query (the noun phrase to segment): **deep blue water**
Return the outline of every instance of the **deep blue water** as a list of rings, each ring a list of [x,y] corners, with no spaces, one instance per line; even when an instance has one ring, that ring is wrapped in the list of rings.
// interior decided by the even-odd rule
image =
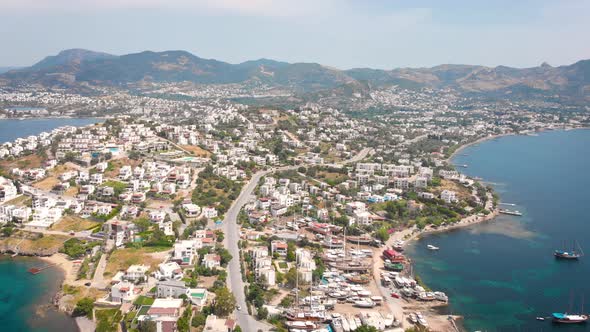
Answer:
[[[487,141],[464,150],[452,160],[456,164],[468,164],[468,168],[459,170],[469,175],[480,177],[492,183],[504,202],[518,204],[507,208],[523,211],[523,217],[501,216],[493,221],[441,234],[429,235],[415,242],[408,250],[415,263],[415,270],[431,288],[446,291],[450,297],[450,312],[465,315],[465,325],[468,331],[590,331],[590,324],[578,326],[557,326],[548,321],[540,322],[535,320],[535,316],[548,316],[551,312],[568,311],[573,296],[573,311],[580,311],[584,295],[590,302],[590,255],[578,261],[557,261],[552,255],[553,250],[563,246],[563,241],[578,241],[590,254],[590,130],[544,132],[537,136],[509,136]],[[439,252],[431,252],[425,248],[428,243],[441,247]],[[590,304],[583,309],[585,313],[590,312]]]
[[[49,118],[45,119],[29,119],[25,120],[7,119],[0,119],[0,144],[3,143],[12,141],[17,138],[21,137],[25,137],[38,134],[44,131],[51,131],[51,130],[59,127],[68,125],[73,126],[82,126],[103,121],[102,119],[88,118]]]
[[[74,320],[62,313],[56,311],[50,304],[51,298],[57,291],[62,278],[61,272],[56,269],[49,269],[37,275],[32,275],[27,272],[28,268],[35,266],[45,266],[44,262],[34,258],[18,257],[13,259],[7,256],[0,256],[0,331],[41,332],[60,331],[64,332],[77,331]]]

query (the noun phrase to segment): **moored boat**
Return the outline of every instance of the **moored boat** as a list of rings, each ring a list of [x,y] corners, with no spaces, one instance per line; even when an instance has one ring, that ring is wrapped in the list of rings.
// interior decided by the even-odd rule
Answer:
[[[577,243],[575,240],[572,249],[568,251],[569,250],[563,249],[558,249],[554,251],[554,256],[559,259],[565,259],[574,260],[578,259],[583,256],[583,252],[581,248]]]
[[[427,245],[427,249],[434,251],[436,251],[440,249],[439,247],[429,244]]]
[[[588,315],[580,314],[557,313],[552,313],[552,319],[554,323],[567,324],[577,324],[586,323],[588,320]]]

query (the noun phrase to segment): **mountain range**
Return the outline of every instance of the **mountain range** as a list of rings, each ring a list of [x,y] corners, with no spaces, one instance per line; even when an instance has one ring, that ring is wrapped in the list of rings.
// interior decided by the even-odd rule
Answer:
[[[0,85],[36,84],[51,88],[75,88],[79,86],[123,86],[144,82],[190,82],[201,84],[241,83],[254,80],[274,86],[286,87],[299,92],[310,92],[359,86],[377,88],[383,86],[396,85],[408,88],[418,88],[427,87],[435,89],[451,88],[468,93],[481,93],[493,95],[526,94],[556,95],[584,103],[590,101],[590,60],[582,60],[570,65],[553,67],[545,63],[537,67],[527,68],[513,68],[504,66],[492,67],[473,65],[441,65],[430,68],[402,68],[390,70],[363,68],[341,70],[315,63],[291,63],[262,59],[235,64],[211,59],[204,59],[185,51],[143,52],[119,56],[79,49],[70,49],[48,57],[30,67],[15,69],[0,74]]]

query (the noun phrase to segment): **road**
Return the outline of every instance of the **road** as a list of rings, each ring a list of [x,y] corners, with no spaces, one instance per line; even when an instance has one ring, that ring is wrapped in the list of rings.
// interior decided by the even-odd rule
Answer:
[[[244,187],[239,195],[225,215],[223,226],[225,236],[224,240],[224,244],[233,257],[228,266],[229,270],[229,287],[236,299],[237,305],[241,307],[240,311],[236,310],[235,314],[238,325],[245,331],[250,331],[255,332],[260,330],[265,331],[269,331],[273,326],[257,320],[252,316],[248,314],[246,300],[244,290],[245,285],[241,276],[238,242],[240,238],[239,233],[240,226],[237,223],[238,215],[242,208],[248,201],[261,178],[274,171],[269,170],[265,171],[260,171],[254,174],[250,180]],[[299,166],[288,166],[276,169],[277,171],[295,169]]]
[[[225,246],[233,257],[228,266],[229,288],[235,296],[237,305],[241,307],[241,310],[235,310],[235,316],[238,324],[243,331],[254,332],[261,330],[269,332],[272,326],[257,320],[252,316],[248,314],[247,309],[246,299],[244,291],[244,283],[241,276],[238,242],[240,239],[240,228],[237,223],[238,215],[242,208],[252,196],[254,190],[262,177],[270,173],[278,171],[293,170],[297,169],[300,165],[295,166],[287,166],[255,173],[247,184],[245,184],[240,194],[225,215],[223,223],[223,228],[225,236],[224,241]],[[370,148],[365,148],[352,158],[337,164],[338,166],[359,161],[363,159],[374,150]]]

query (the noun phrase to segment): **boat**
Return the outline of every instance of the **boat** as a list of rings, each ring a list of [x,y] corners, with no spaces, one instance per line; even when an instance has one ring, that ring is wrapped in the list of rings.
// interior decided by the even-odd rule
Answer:
[[[583,256],[583,252],[581,248],[577,243],[575,240],[571,251],[567,251],[566,249],[558,249],[554,251],[554,254],[555,258],[560,259],[564,259],[575,260]]]
[[[404,268],[404,266],[402,263],[396,262],[387,262],[387,260],[384,264],[384,266],[385,270],[397,272],[401,272]]]
[[[310,321],[286,321],[285,324],[289,330],[293,330],[294,329],[306,331],[311,331],[318,328],[318,324],[315,323]]]
[[[440,248],[433,245],[428,244],[427,247],[427,249],[434,251],[439,250]]]
[[[551,315],[553,323],[564,324],[578,324],[585,323],[589,320],[589,316],[585,314],[571,314],[567,312],[563,313],[559,312],[555,312]],[[573,301],[574,297],[572,293],[570,300],[569,311],[571,311],[573,306]],[[583,297],[582,299],[581,308],[580,312],[583,312]]]
[[[366,275],[350,275],[352,276],[347,276],[345,277],[347,281],[356,284],[367,284],[372,280]]]
[[[300,321],[321,322],[326,322],[327,320],[325,313],[321,311],[301,310],[289,310],[284,312],[284,316],[287,320],[292,321]]]
[[[348,236],[346,237],[346,241],[357,244],[360,244],[367,245],[372,242],[372,238],[370,236],[366,235],[362,235],[360,236]]]
[[[376,306],[376,303],[371,300],[359,300],[354,302],[354,306],[361,308],[372,308]]]
[[[349,322],[348,321],[346,318],[346,317],[343,316],[341,319],[341,321],[342,327],[345,332],[347,332],[351,331]]]
[[[412,324],[416,324],[418,321],[417,317],[414,313],[410,313],[409,315],[409,319]]]
[[[540,321],[544,321],[545,319],[545,317],[536,317],[536,320]]]
[[[586,323],[588,320],[588,315],[580,314],[557,313],[552,313],[552,319],[554,323],[567,324],[577,324]]]
[[[355,318],[349,317],[348,317],[348,321],[350,328],[351,332],[352,331],[356,330],[359,326],[358,327],[354,319]]]

